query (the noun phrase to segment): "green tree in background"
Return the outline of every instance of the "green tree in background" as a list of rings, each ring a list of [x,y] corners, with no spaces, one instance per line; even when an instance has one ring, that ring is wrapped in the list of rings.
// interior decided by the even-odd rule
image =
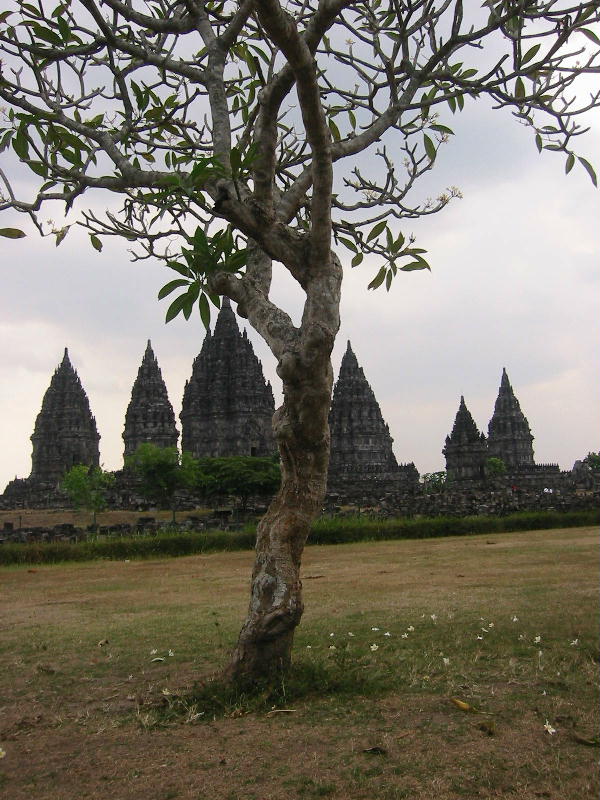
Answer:
[[[490,477],[497,477],[505,475],[507,472],[507,468],[505,463],[502,458],[494,457],[488,457],[485,463],[485,468],[486,474]]]
[[[114,484],[115,478],[112,473],[103,471],[99,466],[74,465],[64,476],[61,484],[62,488],[68,495],[75,508],[89,510],[92,514],[92,524],[95,530],[97,526],[97,513],[105,509],[107,505],[107,492]]]
[[[240,501],[241,506],[244,511],[250,497],[268,498],[273,496],[280,486],[281,474],[278,459],[247,456],[238,456],[225,458],[201,458],[198,462],[198,489],[207,500],[219,500],[226,496],[236,496]]]
[[[176,521],[177,492],[181,490],[189,490],[193,488],[197,480],[197,461],[188,453],[180,454],[176,447],[170,447],[162,448],[150,443],[142,443],[135,452],[126,458],[126,468],[131,470],[140,480],[139,491],[145,498],[154,503],[161,509],[170,509],[172,513],[172,522]]]

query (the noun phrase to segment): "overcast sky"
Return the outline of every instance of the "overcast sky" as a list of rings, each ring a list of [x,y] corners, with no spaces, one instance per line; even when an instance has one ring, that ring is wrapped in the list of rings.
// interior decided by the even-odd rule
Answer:
[[[401,274],[390,292],[365,290],[379,266],[366,261],[351,271],[346,250],[340,253],[347,268],[342,299],[342,324],[333,358],[336,375],[348,338],[373,389],[394,438],[394,449],[399,462],[413,461],[421,473],[445,468],[441,451],[463,394],[478,427],[486,433],[504,365],[533,432],[536,463],[558,462],[564,470],[591,451],[600,449],[598,348],[600,328],[599,194],[579,164],[565,177],[563,155],[551,153],[538,155],[531,134],[509,115],[472,103],[451,122],[457,134],[442,150],[421,194],[436,196],[448,186],[457,185],[465,195],[433,218],[402,226],[428,250],[432,271]],[[29,231],[26,240],[1,240],[0,349],[0,491],[13,476],[26,477],[31,470],[31,436],[44,393],[66,345],[86,391],[100,432],[101,461],[108,470],[122,466],[124,414],[147,339],[151,339],[177,416],[180,411],[183,388],[205,333],[199,317],[163,324],[167,303],[156,301],[157,291],[171,277],[157,264],[129,262],[126,244],[106,243],[100,255],[89,246],[87,234],[73,230],[58,249],[52,239],[39,239],[20,216],[4,213],[0,226],[16,225]],[[279,401],[280,390],[273,357],[251,328],[248,332]],[[299,296],[290,280],[278,279],[273,298],[298,317]],[[577,142],[579,153],[594,161],[600,127],[596,116],[591,133]],[[103,195],[86,199],[99,210],[109,201]]]

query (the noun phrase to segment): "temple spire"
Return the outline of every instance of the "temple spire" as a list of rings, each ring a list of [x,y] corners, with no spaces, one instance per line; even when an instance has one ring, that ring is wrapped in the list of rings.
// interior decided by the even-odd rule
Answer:
[[[224,298],[216,321],[213,336],[208,332],[193,365],[192,376],[186,384],[180,418],[182,426],[182,449],[198,457],[213,457],[243,455],[270,456],[276,449],[272,433],[272,419],[274,411],[274,400],[270,385],[266,384],[261,366],[246,335],[240,333],[235,314],[228,299]]]
[[[488,427],[488,438],[489,456],[501,458],[507,468],[516,468],[522,465],[534,465],[533,439],[528,422],[520,407],[509,380],[506,368],[503,369],[498,396],[495,403],[494,412]]]
[[[478,480],[484,477],[487,454],[487,448],[484,434],[480,433],[472,416],[465,403],[464,396],[461,395],[459,406],[451,433],[446,439],[445,446],[442,451],[446,459],[446,469],[448,481],[469,480]]]
[[[95,466],[99,464],[98,434],[95,420],[91,413],[88,399],[77,374],[70,361],[67,348],[65,348],[63,358],[53,375],[49,386],[43,398],[41,409],[36,419],[35,427],[31,439],[33,447],[31,480],[40,483],[57,484],[71,467],[78,464]]]
[[[178,435],[175,423],[175,416],[159,366],[149,339],[133,386],[125,420],[125,426],[123,434],[125,458],[134,453],[141,443],[149,442],[159,447],[173,447],[177,445]]]
[[[396,469],[397,463],[392,448],[392,439],[372,389],[368,382],[348,340],[347,348],[342,359],[338,379],[334,387],[329,421],[331,433],[331,445],[330,468],[332,472],[350,465],[371,465],[374,469],[385,470]]]

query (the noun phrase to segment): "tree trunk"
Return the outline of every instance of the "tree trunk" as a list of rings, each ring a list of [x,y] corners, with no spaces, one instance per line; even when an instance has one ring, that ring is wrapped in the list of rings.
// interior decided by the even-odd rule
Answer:
[[[290,666],[294,633],[303,613],[302,584],[300,578],[301,556],[312,523],[321,511],[326,489],[329,454],[329,434],[328,417],[332,385],[332,370],[328,353],[304,369],[295,365],[293,380],[284,380],[284,405],[275,412],[273,427],[280,451],[282,476],[281,487],[257,528],[256,556],[253,572],[249,610],[226,674],[233,681],[244,684],[253,684],[260,680],[267,680]]]

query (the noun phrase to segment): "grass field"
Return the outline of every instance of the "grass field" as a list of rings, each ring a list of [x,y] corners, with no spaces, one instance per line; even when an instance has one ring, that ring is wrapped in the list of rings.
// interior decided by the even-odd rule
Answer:
[[[497,798],[576,800],[598,797],[598,528],[574,529],[307,548],[303,567],[306,612],[296,638],[295,669],[275,693],[257,698],[227,697],[214,685],[194,685],[225,663],[246,608],[251,552],[213,554],[158,561],[89,563],[0,569],[0,749],[0,793],[15,800],[74,800],[78,798],[221,800],[282,800],[286,798]]]

